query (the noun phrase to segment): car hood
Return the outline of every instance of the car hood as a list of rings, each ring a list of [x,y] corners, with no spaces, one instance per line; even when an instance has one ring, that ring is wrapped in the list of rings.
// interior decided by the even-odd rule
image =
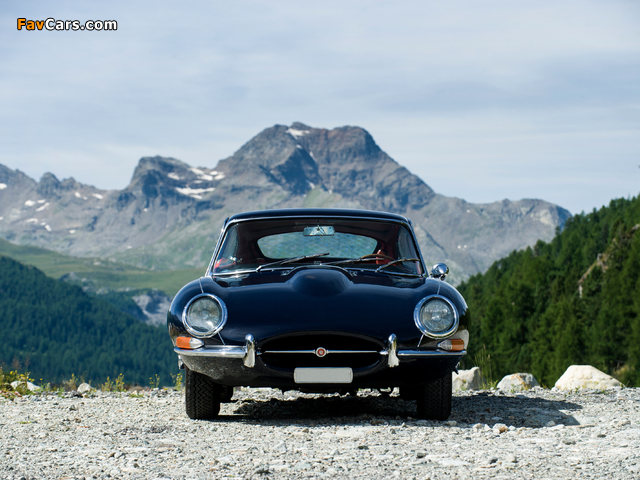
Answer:
[[[242,343],[246,334],[252,333],[260,346],[261,341],[276,336],[309,332],[340,332],[352,334],[364,334],[383,342],[392,333],[411,343],[418,340],[421,335],[413,320],[413,312],[418,302],[425,296],[440,293],[454,302],[462,318],[467,309],[465,302],[455,288],[443,281],[421,277],[406,277],[381,273],[359,271],[355,274],[339,267],[309,266],[289,270],[254,273],[228,277],[205,277],[186,286],[174,299],[169,316],[169,321],[181,321],[182,310],[190,298],[199,293],[210,293],[220,298],[226,305],[228,312],[227,322],[220,334],[226,343]]]

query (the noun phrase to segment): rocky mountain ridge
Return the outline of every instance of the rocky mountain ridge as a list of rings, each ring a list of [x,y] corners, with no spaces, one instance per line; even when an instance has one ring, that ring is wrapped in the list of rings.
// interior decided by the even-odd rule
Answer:
[[[460,199],[440,195],[381,150],[367,131],[358,127],[341,127],[330,130],[295,123],[290,126],[276,125],[259,133],[230,157],[219,161],[215,167],[194,167],[173,158],[145,157],[139,161],[129,185],[122,190],[104,190],[77,182],[72,178],[61,181],[48,172],[38,183],[21,172],[0,165],[0,236],[15,243],[36,245],[77,256],[96,256],[156,269],[174,269],[207,264],[224,218],[233,213],[268,208],[317,207],[358,208],[396,212],[411,218],[427,262],[445,261],[450,265],[453,279],[458,281],[488,268],[492,262],[514,250],[534,244],[538,239],[549,240],[570,215],[565,209],[541,200],[504,201],[485,204],[472,204]]]

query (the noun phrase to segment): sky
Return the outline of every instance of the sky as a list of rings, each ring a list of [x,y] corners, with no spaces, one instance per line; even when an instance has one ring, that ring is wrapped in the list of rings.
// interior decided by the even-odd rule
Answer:
[[[38,179],[47,171],[106,189],[125,188],[140,157],[154,155],[171,156],[194,166],[213,167],[266,127],[298,121],[324,129],[353,124],[367,129],[383,150],[439,193],[480,204],[504,199],[541,198],[577,213],[606,205],[613,198],[636,196],[640,190],[640,3],[632,1],[401,1],[233,1],[32,1],[4,0],[0,6],[0,163]],[[33,20],[117,20],[117,31],[18,31],[17,18]]]

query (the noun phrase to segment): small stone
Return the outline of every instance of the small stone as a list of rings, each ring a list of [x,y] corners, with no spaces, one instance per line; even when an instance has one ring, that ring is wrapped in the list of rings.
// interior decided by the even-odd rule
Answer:
[[[269,467],[267,466],[259,466],[254,470],[254,474],[268,474],[270,471]]]
[[[360,450],[369,450],[369,446],[367,445],[358,445],[358,447],[356,447]]]
[[[420,451],[416,452],[416,457],[419,458],[424,458],[426,455],[427,454],[423,451]]]
[[[461,460],[457,459],[445,458],[446,459],[439,460],[438,463],[443,466],[463,466],[468,465],[468,462]]]
[[[515,454],[507,454],[505,458],[505,462],[508,463],[516,463],[518,462],[517,458]]]
[[[286,453],[287,451],[287,447],[285,442],[283,441],[279,443],[272,449],[276,452],[281,453]]]
[[[528,427],[541,427],[547,425],[551,421],[553,421],[551,417],[547,415],[533,415],[533,416],[526,418],[523,424]]]
[[[504,433],[508,431],[508,429],[507,425],[500,423],[498,423],[493,426],[493,432],[499,434]]]

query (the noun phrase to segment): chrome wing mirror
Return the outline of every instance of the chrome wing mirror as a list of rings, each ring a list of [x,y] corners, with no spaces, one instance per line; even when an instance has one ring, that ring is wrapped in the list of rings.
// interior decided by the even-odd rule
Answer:
[[[439,278],[440,280],[444,280],[445,278],[449,273],[449,269],[446,264],[442,263],[436,263],[432,268],[430,276],[434,278]]]

